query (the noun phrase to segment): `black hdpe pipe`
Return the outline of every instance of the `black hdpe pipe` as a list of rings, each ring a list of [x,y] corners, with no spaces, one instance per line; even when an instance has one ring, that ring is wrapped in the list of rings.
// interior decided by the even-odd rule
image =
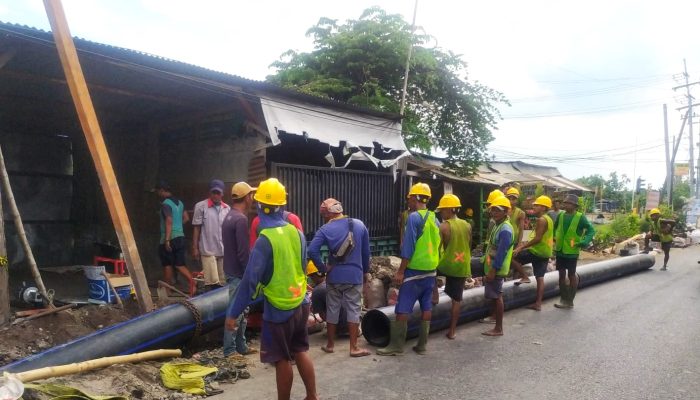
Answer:
[[[102,357],[127,354],[154,349],[179,347],[188,340],[194,337],[197,326],[193,312],[183,304],[173,304],[113,326],[105,328],[67,343],[0,367],[0,372],[4,371],[16,373],[44,367],[74,363]],[[228,286],[188,299],[197,311],[201,320],[200,332],[205,333],[222,326],[229,301]]]
[[[651,268],[656,260],[653,255],[644,254],[619,258],[583,265],[577,268],[579,279],[578,289]],[[371,310],[362,318],[362,329],[363,335],[368,342],[375,346],[383,347],[389,344],[390,334],[390,321],[395,319],[394,306],[380,308]],[[490,314],[490,307],[484,296],[484,287],[464,290],[458,324],[476,320]],[[532,283],[515,286],[513,281],[505,282],[503,288],[503,297],[506,310],[533,303],[536,297],[536,284],[532,276]],[[432,307],[431,331],[445,329],[449,327],[451,309],[451,299],[442,292],[438,304]],[[545,273],[545,299],[559,294],[558,279],[558,272]],[[420,308],[416,305],[409,319],[407,337],[412,338],[418,336],[418,332],[421,314]],[[472,267],[476,263],[472,259]]]

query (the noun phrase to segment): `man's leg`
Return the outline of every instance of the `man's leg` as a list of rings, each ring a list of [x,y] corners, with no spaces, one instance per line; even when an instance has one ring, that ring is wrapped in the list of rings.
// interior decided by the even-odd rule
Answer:
[[[318,399],[316,391],[315,372],[313,363],[307,352],[302,352],[298,353],[295,353],[294,358],[296,362],[297,368],[305,387],[306,393],[305,399],[310,400]],[[291,387],[291,381],[290,383],[290,389]]]
[[[564,260],[557,258],[556,263],[559,274],[559,279],[560,301],[553,305],[557,308],[569,308],[569,302],[568,304],[569,294],[569,286],[566,285],[566,279],[567,267]]]
[[[182,274],[187,280],[189,283],[189,295],[193,297],[196,293],[196,284],[189,269],[184,265],[179,265],[175,268],[177,268],[178,272]]]
[[[499,278],[495,278],[492,282],[486,282],[485,290],[484,292],[486,298],[492,301],[493,312],[495,319],[495,324],[494,329],[482,333],[483,335],[490,336],[503,336],[503,324],[502,326],[503,319],[504,307],[502,295],[502,291],[503,279]]]
[[[662,243],[662,248],[664,252],[664,263],[662,269],[663,270],[667,270],[667,266],[670,256],[671,245],[672,243],[668,242],[670,243]]]
[[[454,339],[456,335],[456,328],[458,320],[461,307],[461,302],[456,301],[452,299],[451,306],[451,317],[449,330],[446,336],[449,339]]]
[[[366,356],[371,354],[368,350],[358,347],[359,326],[361,311],[363,285],[354,285],[343,292],[343,299],[342,301],[343,307],[346,311],[346,319],[348,327],[348,331],[350,338],[350,356],[357,357]]]
[[[339,285],[331,284],[327,283],[326,302],[327,341],[327,344],[320,349],[327,353],[334,353],[334,341],[337,329],[337,325],[339,321],[342,296],[343,294]]]
[[[236,339],[237,331],[241,328],[239,324],[236,330],[230,331],[224,327],[223,342],[222,348],[224,356],[226,357],[235,353],[237,349],[236,346]],[[239,278],[232,276],[228,276],[226,280],[227,281],[229,298],[229,304],[233,299],[237,287],[240,282]]]
[[[293,369],[290,361],[286,360],[280,360],[275,363],[276,377],[276,381],[278,396],[278,400],[289,400],[291,396],[291,390],[293,382]]]
[[[524,283],[530,283],[530,280],[521,263],[514,259],[512,260],[511,261],[511,267],[513,267],[515,271],[519,274],[521,278],[520,281],[516,282],[516,285]]]
[[[501,334],[503,333],[503,324],[504,308],[504,304],[502,295],[501,294],[495,302],[496,325],[493,331]]]
[[[171,285],[173,284],[173,273],[174,275],[173,267],[170,265],[162,267],[164,268],[164,273],[163,280],[167,283]],[[168,289],[168,294],[170,294],[170,292]]]
[[[577,260],[573,260],[573,266],[568,269],[569,283],[569,292],[568,303],[570,309],[574,307],[573,301],[576,295],[578,284],[578,277],[576,273],[576,266]]]
[[[646,251],[650,250],[649,244],[651,237],[651,235],[647,234],[644,237],[644,250]]]

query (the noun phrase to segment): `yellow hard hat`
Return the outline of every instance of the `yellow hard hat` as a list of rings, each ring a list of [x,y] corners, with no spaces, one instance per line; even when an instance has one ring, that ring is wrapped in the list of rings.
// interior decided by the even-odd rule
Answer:
[[[255,200],[261,203],[269,205],[278,206],[284,205],[287,203],[286,198],[287,196],[285,188],[276,178],[269,178],[259,184],[258,188],[254,196]]]
[[[660,210],[658,208],[654,208],[649,211],[649,215],[660,214],[661,214]]]
[[[490,207],[496,207],[496,206],[500,207],[504,207],[509,209],[511,208],[511,204],[509,199],[508,198],[504,196],[500,196],[493,200],[493,201],[490,205]]]
[[[533,205],[539,205],[544,206],[548,208],[552,208],[552,200],[547,196],[542,195],[537,198],[533,203]]]
[[[469,208],[467,208],[465,214],[469,217],[473,216],[473,209]]]
[[[494,200],[499,197],[505,196],[503,192],[497,189],[493,191],[489,193],[489,194],[486,201],[487,204],[491,204],[493,201]]]
[[[411,187],[409,191],[408,196],[417,195],[422,196],[431,197],[431,191],[430,186],[424,183],[416,183]]]
[[[452,194],[445,194],[440,200],[437,209],[452,208],[460,208],[461,204],[460,200],[456,195]]]
[[[307,264],[306,273],[307,275],[311,275],[318,272],[318,270],[313,261],[309,260]]]
[[[520,195],[520,193],[518,189],[514,187],[510,187],[506,192],[506,196],[514,196],[519,197]]]

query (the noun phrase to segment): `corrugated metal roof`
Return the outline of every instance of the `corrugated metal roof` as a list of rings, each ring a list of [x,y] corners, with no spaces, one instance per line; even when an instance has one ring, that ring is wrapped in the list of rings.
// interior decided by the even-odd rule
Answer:
[[[392,120],[401,120],[399,114],[389,113],[303,93],[288,88],[284,88],[267,82],[257,81],[179,61],[135,50],[95,42],[74,36],[74,42],[79,53],[97,55],[119,61],[132,63],[150,69],[154,72],[166,72],[179,75],[183,79],[196,78],[198,83],[204,84],[208,81],[226,84],[264,93],[280,95],[327,106],[371,115]],[[51,32],[28,26],[0,21],[0,34],[8,35],[30,41],[53,45],[54,39]]]

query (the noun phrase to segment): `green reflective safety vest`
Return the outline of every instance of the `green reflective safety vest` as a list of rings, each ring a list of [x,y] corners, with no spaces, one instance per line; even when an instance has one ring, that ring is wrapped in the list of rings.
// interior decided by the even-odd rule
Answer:
[[[517,220],[520,215],[523,215],[523,219],[525,216],[525,214],[523,210],[518,207],[514,207],[510,217],[511,221],[511,225],[513,229],[513,234],[514,238],[513,239],[516,246],[520,243],[515,243],[518,239],[521,227],[518,223]]]
[[[306,291],[306,279],[301,262],[301,241],[299,232],[291,223],[281,227],[263,229],[260,234],[268,239],[271,243],[273,258],[273,271],[271,279],[266,285],[259,287],[269,302],[276,308],[283,310],[290,310],[295,308],[303,302]]]
[[[413,254],[408,265],[408,269],[427,271],[435,270],[439,261],[439,249],[441,241],[439,234],[439,229],[435,222],[435,215],[432,211],[424,210],[418,210],[417,213],[425,220],[422,231],[416,242]]]
[[[530,253],[536,256],[543,258],[548,258],[552,256],[553,248],[553,220],[546,214],[542,216],[544,217],[547,223],[547,229],[541,238],[540,242],[529,248]],[[530,233],[528,240],[529,241],[535,238],[536,234],[536,230],[534,228]]]
[[[183,221],[184,205],[182,201],[175,202],[170,198],[166,198],[162,204],[170,206],[172,213],[172,227],[170,239],[172,239],[180,237],[184,237]],[[165,241],[165,218],[161,211],[160,216],[160,242],[162,245]]]
[[[508,218],[493,229],[488,239],[486,253],[484,261],[484,275],[488,274],[493,265],[493,262],[497,254],[498,246],[498,237],[500,232],[508,226],[512,232],[513,228]],[[510,271],[510,267],[513,249],[513,239],[510,244],[508,251],[501,267],[497,273],[497,277],[504,277],[508,275]]]
[[[652,220],[651,221],[652,233],[657,235],[660,237],[660,241],[663,243],[672,242],[673,240],[673,235],[668,233],[662,233],[661,228],[661,221],[662,220],[658,219],[656,221]]]
[[[559,221],[555,235],[555,249],[558,253],[574,255],[578,255],[580,251],[578,245],[581,239],[577,232],[578,226],[583,213],[577,211],[572,218],[568,227],[565,232],[564,229],[566,212],[560,212],[558,219]]]
[[[471,277],[471,266],[470,239],[471,230],[469,224],[464,220],[456,218],[446,220],[450,228],[450,239],[448,244],[441,256],[438,266],[438,270],[448,276],[457,277]]]

